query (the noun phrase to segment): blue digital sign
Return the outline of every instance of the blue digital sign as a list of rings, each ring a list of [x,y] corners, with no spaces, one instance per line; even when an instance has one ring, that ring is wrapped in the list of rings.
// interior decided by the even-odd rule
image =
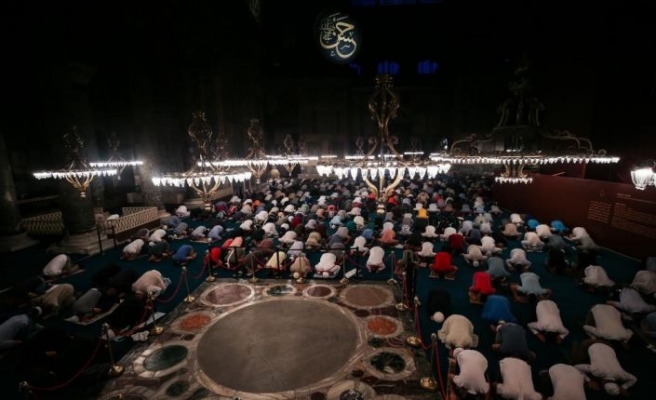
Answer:
[[[320,51],[330,60],[339,64],[349,64],[357,55],[361,46],[361,37],[359,27],[353,19],[347,14],[339,12],[324,12],[319,17],[315,28],[316,38]]]

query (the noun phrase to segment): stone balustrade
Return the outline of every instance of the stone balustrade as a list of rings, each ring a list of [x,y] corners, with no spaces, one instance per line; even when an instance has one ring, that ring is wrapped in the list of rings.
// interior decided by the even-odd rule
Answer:
[[[23,218],[21,221],[22,228],[30,235],[37,236],[59,236],[64,234],[64,225],[61,211],[59,211],[32,217]]]

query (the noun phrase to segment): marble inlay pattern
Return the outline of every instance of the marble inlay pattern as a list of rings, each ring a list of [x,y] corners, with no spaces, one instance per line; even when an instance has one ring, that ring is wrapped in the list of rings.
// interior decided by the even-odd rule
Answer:
[[[297,292],[297,288],[292,285],[288,284],[282,284],[278,285],[274,285],[269,287],[264,290],[262,294],[265,296],[270,296],[277,297],[284,296],[293,295]]]
[[[354,398],[357,394],[361,394],[363,399],[369,399],[375,396],[376,394],[375,390],[370,386],[360,381],[352,380],[339,381],[329,389],[326,396],[326,400],[340,400]]]
[[[363,324],[366,331],[370,336],[378,338],[391,338],[399,336],[404,330],[402,323],[392,317],[384,315],[372,315],[363,319]]]
[[[182,333],[186,333],[197,334],[203,332],[211,323],[215,317],[215,315],[208,311],[199,311],[186,314],[175,320],[171,325],[171,330],[178,331]]]
[[[340,299],[347,305],[359,309],[370,309],[387,307],[394,304],[394,296],[391,290],[385,286],[368,284],[360,284],[362,285],[347,286],[340,294]]]
[[[304,289],[303,292],[304,296],[320,299],[327,299],[336,296],[337,290],[332,285],[320,284],[314,284]]]
[[[228,283],[226,284],[221,284],[211,287],[201,294],[200,299],[202,303],[211,307],[233,307],[247,302],[253,299],[255,292],[252,285],[240,283]]]
[[[164,345],[158,344],[152,346],[143,352],[134,362],[133,367],[136,374],[142,377],[154,378],[167,375],[183,367],[190,352],[186,342],[169,342]]]
[[[408,378],[417,372],[412,354],[408,350],[401,348],[383,347],[375,350],[363,361],[363,365],[367,372],[380,379],[396,381],[409,379]],[[380,360],[381,357],[390,359],[392,357],[383,357],[387,355],[396,355],[398,359],[402,360],[401,365],[388,365],[383,371],[379,370],[380,365],[375,365],[380,363],[376,363],[375,360]]]

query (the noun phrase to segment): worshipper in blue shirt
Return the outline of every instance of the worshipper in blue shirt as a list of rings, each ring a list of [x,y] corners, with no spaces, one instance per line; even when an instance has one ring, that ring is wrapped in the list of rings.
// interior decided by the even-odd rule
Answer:
[[[208,234],[208,237],[213,241],[218,241],[222,239],[221,235],[223,234],[224,228],[222,225],[218,224],[211,228]]]
[[[561,220],[553,220],[550,225],[552,230],[553,231],[557,233],[561,234],[567,231],[568,229]]]
[[[529,219],[526,224],[527,228],[532,231],[535,231],[536,227],[541,224],[539,222],[539,221],[535,219]]]
[[[482,311],[482,318],[491,323],[495,332],[496,332],[496,326],[500,321],[516,323],[518,322],[512,313],[510,301],[506,297],[499,295],[488,296]]]
[[[27,313],[15,315],[0,324],[0,351],[8,349],[22,344],[33,336],[38,330],[38,328],[32,320],[41,314],[41,309],[38,307],[34,307]]]
[[[191,245],[186,244],[180,247],[173,256],[174,262],[179,265],[184,264],[196,258],[197,254],[194,249]]]

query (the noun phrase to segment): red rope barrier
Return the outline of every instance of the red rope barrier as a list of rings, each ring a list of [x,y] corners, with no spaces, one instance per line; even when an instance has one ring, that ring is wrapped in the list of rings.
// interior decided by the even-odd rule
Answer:
[[[167,303],[171,301],[175,298],[179,291],[181,287],[182,282],[184,279],[184,275],[185,273],[183,269],[183,271],[177,285],[177,286],[174,292],[170,297],[165,300],[156,299],[154,300],[160,303]]]
[[[204,273],[208,263],[207,262],[203,262],[203,265],[201,270],[199,274],[195,276],[192,277],[193,280],[199,279]]]
[[[440,388],[444,399],[448,399],[446,391],[446,389],[444,386],[444,382],[442,373],[441,368],[441,363],[440,361],[438,345],[436,344],[433,351],[437,368],[437,374],[439,381]]]
[[[79,370],[70,378],[66,381],[57,385],[52,387],[44,388],[30,386],[29,388],[38,391],[55,391],[63,388],[67,386],[75,380],[90,364],[96,356],[100,348],[102,342],[102,338],[99,338],[96,346],[91,356],[85,363],[80,370]]]

